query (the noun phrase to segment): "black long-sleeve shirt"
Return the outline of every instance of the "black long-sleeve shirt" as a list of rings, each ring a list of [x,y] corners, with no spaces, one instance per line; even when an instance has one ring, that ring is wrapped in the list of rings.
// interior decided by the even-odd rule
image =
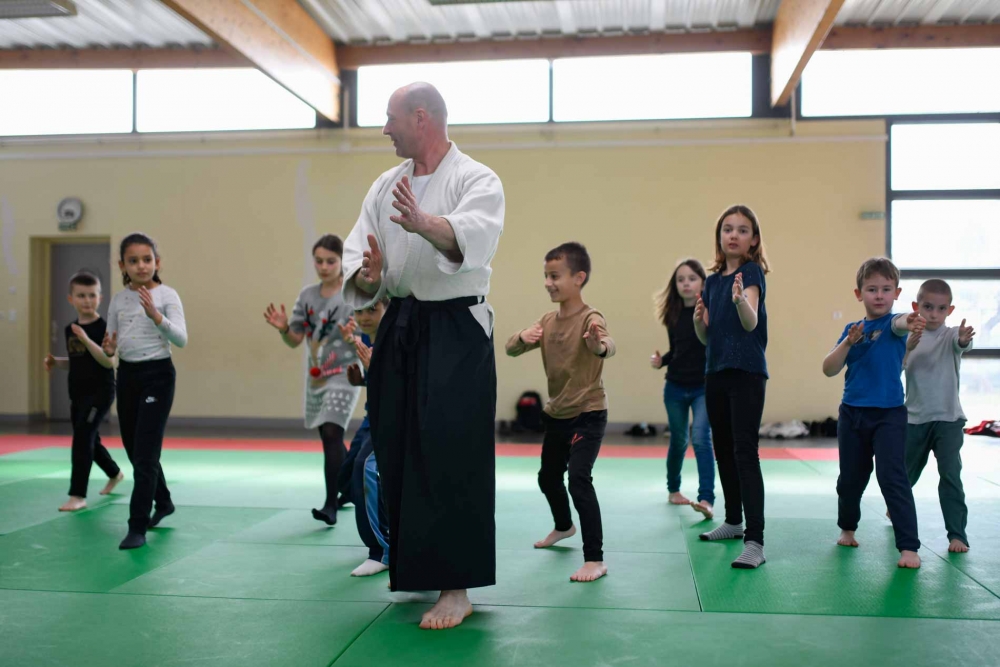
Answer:
[[[668,336],[670,344],[670,351],[662,357],[662,363],[667,369],[666,377],[667,381],[686,387],[702,386],[705,381],[706,359],[706,348],[697,337],[693,324],[694,306],[683,308],[674,326],[668,328]]]

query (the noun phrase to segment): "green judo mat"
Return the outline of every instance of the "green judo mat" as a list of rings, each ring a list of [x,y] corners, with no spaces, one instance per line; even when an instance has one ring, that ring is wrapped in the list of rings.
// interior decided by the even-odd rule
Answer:
[[[887,665],[995,664],[1000,653],[1000,473],[993,447],[968,442],[964,456],[971,553],[950,555],[936,494],[937,476],[931,464],[915,490],[922,542],[920,570],[898,570],[891,526],[874,477],[864,498],[857,550],[836,546],[836,461],[764,458],[767,563],[758,570],[734,570],[729,565],[742,549],[740,541],[702,542],[697,535],[720,523],[724,505],[719,484],[716,521],[666,502],[664,462],[657,458],[601,457],[593,473],[602,511],[608,576],[591,584],[570,583],[569,577],[583,561],[580,534],[544,551],[531,546],[552,528],[552,519],[536,480],[538,460],[526,457],[497,457],[497,586],[471,591],[476,613],[460,627],[446,632],[421,631],[416,624],[436,597],[431,593],[389,593],[387,574],[352,579],[348,573],[368,555],[356,531],[352,506],[344,508],[334,529],[317,523],[308,512],[323,499],[322,458],[317,452],[165,450],[162,461],[178,511],[149,533],[146,548],[122,552],[116,548],[126,529],[131,472],[110,498],[96,495],[104,481],[95,467],[87,510],[70,515],[56,512],[68,489],[69,449],[52,447],[0,455],[0,663],[5,667],[44,665],[278,665],[317,666],[470,665],[497,666],[718,664],[841,666],[846,663]],[[693,459],[685,462],[682,491],[695,498],[698,479]],[[453,548],[463,548],[459,529]]]

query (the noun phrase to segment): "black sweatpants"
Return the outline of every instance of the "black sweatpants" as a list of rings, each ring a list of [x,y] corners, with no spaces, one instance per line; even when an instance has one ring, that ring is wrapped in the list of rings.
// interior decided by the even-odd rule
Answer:
[[[541,456],[541,468],[538,474],[538,483],[549,504],[557,530],[566,531],[573,525],[564,477],[569,471],[569,494],[579,515],[583,542],[584,559],[588,562],[603,562],[603,532],[600,508],[593,484],[592,470],[598,456],[607,425],[607,410],[582,413],[573,419],[555,419],[544,414],[545,433]]]
[[[73,429],[73,436],[71,454],[72,468],[69,495],[82,498],[86,498],[91,467],[95,463],[110,479],[119,475],[120,469],[102,443],[99,434],[99,426],[110,410],[114,395],[99,395],[94,397],[71,398],[70,410]]]
[[[765,399],[766,377],[732,368],[706,375],[706,406],[711,427],[717,464],[725,501],[725,522],[733,525],[742,524],[744,512],[747,520],[743,539],[764,545],[764,486],[759,457],[759,432]]]
[[[134,484],[130,506],[129,531],[142,534],[146,533],[154,500],[158,508],[171,508],[172,502],[160,463],[164,433],[174,397],[176,373],[171,360],[169,358],[135,363],[120,361],[117,377],[117,408],[123,444],[133,468]]]

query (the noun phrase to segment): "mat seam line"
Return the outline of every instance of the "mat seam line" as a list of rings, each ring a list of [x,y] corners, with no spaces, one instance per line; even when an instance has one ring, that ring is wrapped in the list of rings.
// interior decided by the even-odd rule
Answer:
[[[693,559],[685,534],[685,546],[688,547],[686,551],[688,558],[688,562],[691,573],[693,583],[697,601],[698,601],[699,611],[704,612],[705,610],[702,601],[697,579],[694,568]],[[685,529],[682,518],[678,515],[677,518],[678,523],[683,532]]]
[[[382,611],[373,618],[333,659],[326,667],[332,667],[378,620],[395,603],[389,602],[391,603],[386,604]]]

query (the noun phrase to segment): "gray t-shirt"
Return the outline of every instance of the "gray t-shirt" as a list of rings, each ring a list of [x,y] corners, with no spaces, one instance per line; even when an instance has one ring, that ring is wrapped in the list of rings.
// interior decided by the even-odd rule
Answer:
[[[908,353],[905,364],[906,390],[905,404],[908,411],[908,424],[922,424],[930,422],[952,422],[965,419],[959,398],[960,367],[962,354],[973,347],[971,341],[966,349],[959,346],[959,328],[943,326],[933,331],[925,330],[916,348]]]

